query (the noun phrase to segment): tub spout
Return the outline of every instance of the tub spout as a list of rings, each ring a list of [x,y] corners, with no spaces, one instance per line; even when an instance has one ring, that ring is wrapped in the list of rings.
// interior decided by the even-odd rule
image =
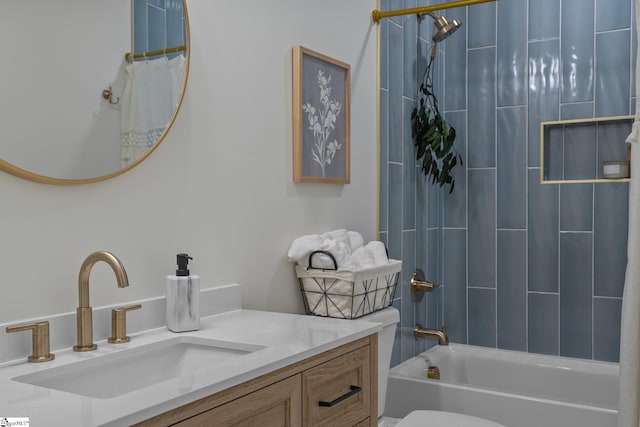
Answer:
[[[441,330],[431,329],[427,328],[423,328],[420,324],[416,324],[414,330],[414,334],[417,341],[420,338],[437,339],[439,345],[448,345],[449,343],[448,337],[446,333],[446,328],[443,326]]]

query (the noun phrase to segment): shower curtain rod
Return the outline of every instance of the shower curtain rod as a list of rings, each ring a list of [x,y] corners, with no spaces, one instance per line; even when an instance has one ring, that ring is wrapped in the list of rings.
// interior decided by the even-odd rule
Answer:
[[[383,12],[377,9],[372,11],[372,18],[375,23],[379,23],[380,19],[389,17],[412,14],[420,14],[452,8],[467,6],[483,3],[497,1],[495,0],[460,0],[429,6],[414,8]]]
[[[137,53],[132,55],[131,52],[125,53],[125,60],[129,63],[132,59],[136,59],[148,57],[160,55],[182,51],[186,51],[186,46],[178,46],[176,47],[152,51],[141,53]]]

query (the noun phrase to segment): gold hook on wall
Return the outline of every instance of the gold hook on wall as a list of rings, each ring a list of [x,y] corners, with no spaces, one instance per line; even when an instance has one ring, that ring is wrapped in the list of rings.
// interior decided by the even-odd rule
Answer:
[[[467,6],[483,3],[497,1],[495,0],[460,0],[429,6],[414,8],[383,12],[377,9],[372,11],[372,18],[375,23],[379,23],[382,18],[412,14],[421,14],[452,8]]]
[[[119,103],[119,96],[115,101],[114,103],[113,99],[113,95],[112,88],[110,85],[109,88],[102,91],[102,98],[108,101],[111,105],[115,105]]]

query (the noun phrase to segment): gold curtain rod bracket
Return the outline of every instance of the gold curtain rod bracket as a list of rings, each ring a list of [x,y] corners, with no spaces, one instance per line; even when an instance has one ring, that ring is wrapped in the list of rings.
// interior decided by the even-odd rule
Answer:
[[[391,11],[386,11],[384,12],[377,9],[373,10],[371,16],[373,21],[379,24],[382,18],[413,14],[423,14],[451,8],[463,7],[483,3],[496,1],[498,0],[460,0],[429,6]]]

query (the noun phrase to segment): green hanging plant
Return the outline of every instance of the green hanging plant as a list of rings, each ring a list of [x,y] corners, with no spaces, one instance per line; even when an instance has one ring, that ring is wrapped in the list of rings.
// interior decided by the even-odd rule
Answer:
[[[432,184],[436,183],[441,187],[449,183],[449,193],[453,192],[455,182],[452,171],[458,163],[463,166],[462,158],[454,146],[456,135],[455,129],[446,123],[438,107],[438,100],[433,89],[433,64],[435,57],[435,45],[423,76],[416,99],[416,105],[411,114],[411,124],[412,136],[416,149],[416,159],[421,162],[421,169],[426,176],[430,176]]]

